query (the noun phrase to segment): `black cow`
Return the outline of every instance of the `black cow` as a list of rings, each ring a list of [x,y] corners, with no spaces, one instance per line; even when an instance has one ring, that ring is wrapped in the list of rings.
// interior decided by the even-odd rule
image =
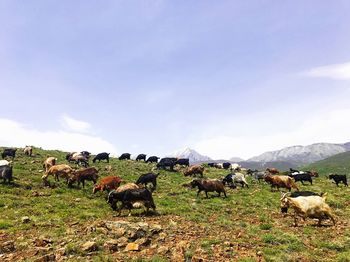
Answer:
[[[175,163],[176,164],[180,165],[181,166],[189,166],[189,159],[187,158],[183,158],[181,159],[177,159]]]
[[[10,157],[15,158],[16,150],[18,149],[7,148],[5,149],[4,150],[2,154],[2,158],[4,159],[6,157]]]
[[[160,169],[166,169],[168,166],[172,172],[173,170],[173,169],[177,160],[176,158],[162,158],[157,165],[157,168]]]
[[[97,162],[96,161],[97,159],[100,163],[101,160],[106,160],[108,164],[109,162],[109,157],[110,153],[102,152],[104,153],[100,153],[96,155],[93,159],[93,163]]]
[[[331,179],[333,179],[337,186],[340,186],[337,184],[342,183],[346,186],[348,186],[347,179],[346,175],[330,174],[328,178]]]
[[[306,173],[299,173],[297,174],[292,174],[294,175],[290,174],[289,176],[293,178],[295,181],[296,182],[300,181],[304,186],[304,181],[308,181],[312,186],[312,178],[310,174]]]
[[[231,163],[227,162],[224,162],[222,165],[224,169],[229,169],[231,167]]]
[[[12,166],[4,165],[5,166],[0,166],[0,178],[2,178],[4,183],[6,183],[6,179],[7,180],[9,184],[12,180],[13,179],[12,174]]]
[[[296,191],[289,194],[291,195],[288,195],[292,198],[295,198],[301,196],[305,197],[308,196],[321,196],[324,194],[322,193],[319,194],[311,191]],[[281,207],[281,212],[283,213],[287,213],[288,209],[288,207]]]
[[[124,153],[117,159],[122,160],[130,160],[130,158],[131,154],[129,153]]]
[[[153,163],[158,163],[158,161],[159,157],[155,156],[151,156],[147,159],[146,163],[150,163],[148,162]]]
[[[146,161],[146,154],[140,154],[136,157],[136,161],[141,161],[142,160]]]
[[[142,184],[146,187],[148,183],[152,183],[152,187],[151,191],[153,192],[156,188],[157,184],[157,178],[159,174],[149,173],[145,173],[147,174],[142,174],[138,179],[135,184],[140,185],[138,184]]]
[[[127,208],[129,210],[129,214],[131,214],[131,208],[132,210],[134,204],[138,203],[142,203],[146,208],[147,212],[149,211],[149,208],[151,208],[155,211],[156,207],[153,200],[152,194],[147,188],[143,188],[141,189],[131,189],[120,192],[117,192],[114,190],[109,193],[107,202],[108,202],[114,211],[118,210],[120,215],[123,208]],[[118,202],[122,202],[121,208],[117,209],[117,204]]]

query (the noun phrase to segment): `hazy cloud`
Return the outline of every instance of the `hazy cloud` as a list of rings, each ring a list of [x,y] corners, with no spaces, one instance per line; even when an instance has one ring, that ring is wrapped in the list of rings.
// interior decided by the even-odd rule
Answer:
[[[90,123],[78,120],[75,119],[65,114],[61,116],[61,122],[64,128],[65,128],[72,131],[84,133],[88,132],[91,127]]]
[[[303,75],[310,77],[318,77],[334,79],[339,80],[346,80],[350,79],[350,62],[346,62],[348,63],[335,64],[313,68],[304,72]]]

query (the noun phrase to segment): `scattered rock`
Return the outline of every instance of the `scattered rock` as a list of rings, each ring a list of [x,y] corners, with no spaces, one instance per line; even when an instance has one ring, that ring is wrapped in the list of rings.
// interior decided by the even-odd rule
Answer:
[[[7,253],[15,251],[15,246],[14,241],[8,241],[1,243],[0,241],[0,253]]]
[[[83,244],[81,249],[84,251],[85,251],[89,252],[98,250],[98,247],[96,243],[97,242],[89,241],[87,242],[84,244]]]
[[[39,238],[34,240],[34,244],[38,247],[44,247],[48,245],[48,244],[52,244],[53,242],[52,240],[44,237],[39,237]]]
[[[128,239],[126,237],[122,237],[118,239],[118,247],[123,247],[127,245],[128,243]]]
[[[33,261],[37,262],[44,262],[55,261],[55,256],[52,252],[52,254],[48,254],[40,257],[37,259]]]
[[[263,252],[261,251],[257,251],[257,253],[255,253],[259,256],[262,256],[263,254]]]
[[[135,243],[128,243],[125,249],[125,251],[139,251],[140,249],[139,250],[139,245]]]
[[[111,252],[115,252],[118,251],[118,247],[119,241],[114,239],[113,239],[106,241],[104,245],[104,248]]]
[[[166,254],[169,250],[169,248],[164,246],[162,246],[158,248],[157,251],[158,254],[164,254],[162,255]]]
[[[151,230],[152,234],[157,234],[162,231],[162,227],[161,226],[156,224],[157,225],[154,225],[152,226],[150,232]]]
[[[142,238],[138,239],[134,242],[140,245],[141,246],[148,246],[151,242],[152,241],[148,238]]]
[[[28,223],[32,220],[27,216],[25,216],[21,218],[22,223]]]
[[[124,228],[118,228],[115,230],[111,232],[118,238],[122,237],[122,235],[123,237],[126,231]]]

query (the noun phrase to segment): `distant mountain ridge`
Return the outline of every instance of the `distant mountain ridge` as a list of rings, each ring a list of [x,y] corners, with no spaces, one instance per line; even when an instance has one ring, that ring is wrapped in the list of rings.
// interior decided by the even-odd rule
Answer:
[[[280,150],[266,152],[258,156],[252,157],[246,161],[261,162],[280,162],[280,161],[292,163],[294,165],[300,166],[301,165],[305,165],[319,161],[337,154],[345,152],[350,151],[350,143],[339,144],[327,143],[316,143],[311,145],[303,146],[299,145],[295,146],[287,147]]]
[[[202,155],[195,150],[194,149],[186,148],[185,149],[181,149],[170,154],[169,157],[185,158],[189,158],[189,160],[191,163],[195,163],[211,161],[213,160],[209,157],[204,155]]]

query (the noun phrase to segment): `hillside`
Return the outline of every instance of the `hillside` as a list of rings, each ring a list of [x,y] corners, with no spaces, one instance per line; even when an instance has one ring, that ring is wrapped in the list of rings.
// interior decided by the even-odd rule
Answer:
[[[154,201],[157,207],[157,213],[146,214],[142,210],[133,210],[130,217],[125,209],[119,217],[106,202],[107,192],[92,193],[92,183],[87,181],[84,189],[75,185],[70,189],[62,179],[57,183],[50,175],[50,187],[44,187],[41,178],[43,174],[42,162],[48,156],[58,157],[58,163],[65,163],[65,153],[53,150],[49,151],[35,148],[33,157],[26,156],[19,150],[13,162],[14,185],[0,184],[0,261],[9,261],[158,261],[247,261],[346,261],[350,256],[349,227],[350,223],[350,211],[347,207],[350,202],[350,189],[342,187],[338,188],[323,177],[317,178],[312,186],[298,184],[301,190],[309,190],[328,193],[327,201],[333,209],[338,221],[336,226],[315,227],[315,221],[308,219],[297,227],[292,227],[293,218],[289,216],[283,217],[280,212],[280,192],[271,192],[268,185],[254,181],[251,177],[247,177],[249,188],[226,189],[227,198],[217,197],[217,193],[210,193],[207,200],[203,192],[197,197],[197,190],[184,187],[193,179],[182,175],[181,170],[173,172],[161,170],[158,179],[157,188],[153,194]],[[98,168],[100,177],[111,175],[118,175],[126,182],[133,182],[142,174],[154,170],[154,165],[130,160],[121,161],[112,157],[109,164],[105,162],[90,164]],[[205,171],[205,177],[219,179],[228,172],[208,167]],[[326,226],[331,224],[325,221]]]
[[[310,169],[314,169],[318,171],[320,174],[324,174],[328,175],[329,173],[346,174],[350,174],[350,152],[345,152],[330,157],[325,159],[306,166],[306,168]]]
[[[322,143],[310,144],[312,145],[302,146],[300,145],[287,147],[280,150],[266,152],[258,156],[248,159],[248,161],[268,162],[277,161],[283,161],[287,162],[292,163],[297,166],[309,164],[326,158],[336,154],[346,152],[349,148],[349,143],[342,144]]]

